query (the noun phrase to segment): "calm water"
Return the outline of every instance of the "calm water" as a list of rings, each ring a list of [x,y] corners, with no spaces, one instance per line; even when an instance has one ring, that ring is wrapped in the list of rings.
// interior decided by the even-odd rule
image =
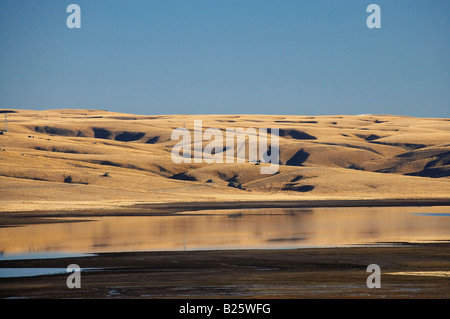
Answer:
[[[104,252],[221,249],[333,247],[360,245],[372,245],[385,243],[450,241],[450,207],[387,207],[385,208],[338,208],[217,210],[181,213],[173,216],[102,217],[77,222],[77,218],[66,218],[67,223],[54,223],[0,228],[0,260],[22,258],[33,258],[37,256],[41,258]]]
[[[19,277],[39,276],[43,275],[58,274],[66,273],[66,268],[0,268],[0,278]]]

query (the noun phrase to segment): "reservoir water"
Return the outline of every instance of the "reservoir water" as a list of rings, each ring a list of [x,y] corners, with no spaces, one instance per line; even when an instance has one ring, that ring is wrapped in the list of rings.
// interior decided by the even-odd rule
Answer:
[[[136,216],[65,218],[56,223],[26,225],[15,227],[0,227],[0,260],[24,258],[43,258],[105,252],[193,250],[218,249],[258,249],[356,246],[361,245],[393,245],[407,242],[414,243],[450,241],[450,206],[439,207],[386,207],[330,208],[213,210],[186,212],[168,216]]]

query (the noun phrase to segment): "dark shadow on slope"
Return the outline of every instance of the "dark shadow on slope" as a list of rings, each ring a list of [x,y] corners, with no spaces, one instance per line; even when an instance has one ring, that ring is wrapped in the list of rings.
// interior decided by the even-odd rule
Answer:
[[[112,134],[110,131],[104,128],[93,127],[92,129],[94,133],[94,137],[97,138],[106,139],[110,139],[110,138]]]
[[[315,121],[300,121],[284,120],[276,120],[273,122],[278,123],[287,123],[304,124],[316,124],[319,122]]]
[[[46,126],[36,126],[35,128],[35,132],[39,133],[43,133],[51,135],[67,136],[72,137],[85,137],[84,133],[83,132],[79,130],[75,131],[63,128],[54,127]]]
[[[116,142],[117,141],[126,142],[136,141],[139,140],[146,135],[142,132],[127,132],[125,131],[115,137]]]
[[[187,181],[197,181],[197,179],[193,176],[189,175],[187,172],[183,172],[181,173],[175,174],[170,177],[172,179],[182,180]]]
[[[287,190],[301,192],[308,192],[312,191],[315,187],[316,186],[310,185],[298,185],[291,183],[287,183],[283,188],[283,190]]]
[[[429,168],[426,168],[421,171],[413,173],[406,174],[404,175],[414,176],[427,177],[431,178],[435,178],[450,177],[450,164],[446,166]]]
[[[85,152],[84,152],[73,149],[57,147],[47,148],[46,148],[38,146],[34,148],[36,149],[35,150],[45,151],[54,152],[64,153],[77,154],[90,154]]]
[[[303,150],[300,150],[289,159],[286,163],[286,165],[295,166],[303,166],[303,164],[308,158],[310,154],[302,149]]]
[[[366,135],[360,134],[356,134],[356,136],[362,138],[367,141],[372,141],[382,138],[382,137],[375,134]]]
[[[302,179],[304,177],[302,175],[298,175],[289,182],[293,183],[296,182]]]
[[[288,136],[294,139],[303,140],[314,140],[318,139],[316,137],[301,131],[294,129],[279,129],[279,136],[284,137]]]
[[[450,165],[450,151],[448,152],[447,152],[437,155],[437,158],[431,161],[425,165],[425,168],[430,168],[440,166]]]
[[[399,147],[405,150],[410,151],[420,149],[428,146],[423,144],[407,143],[396,143],[382,142],[374,140],[368,142],[371,143],[385,145]]]
[[[152,137],[145,142],[145,143],[150,144],[154,144],[158,142],[160,138],[159,136],[155,136],[153,137]]]

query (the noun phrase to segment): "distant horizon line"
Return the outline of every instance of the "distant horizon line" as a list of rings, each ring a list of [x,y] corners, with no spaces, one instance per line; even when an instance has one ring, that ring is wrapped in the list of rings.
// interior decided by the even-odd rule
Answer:
[[[132,113],[120,111],[115,111],[103,109],[79,108],[56,108],[42,109],[10,108],[0,108],[0,113],[14,113],[17,111],[34,111],[38,112],[53,111],[69,111],[73,110],[80,111],[91,111],[89,112],[97,111],[113,113],[130,114],[134,115],[147,116],[185,115],[193,116],[196,115],[200,116],[205,115],[229,116],[234,115],[249,115],[272,116],[319,116],[323,117],[330,116],[389,116],[402,117],[425,118],[448,118],[444,116],[443,117],[429,116],[418,116],[401,114],[371,113],[349,114],[340,113],[338,114],[289,114],[286,113],[280,114],[248,113],[172,113],[150,114]]]

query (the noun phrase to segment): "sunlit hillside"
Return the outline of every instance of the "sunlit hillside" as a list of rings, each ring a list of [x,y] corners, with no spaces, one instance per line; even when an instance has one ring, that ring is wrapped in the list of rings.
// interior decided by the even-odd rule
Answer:
[[[204,201],[335,199],[450,198],[450,120],[383,115],[339,116],[210,115],[175,115],[145,116],[94,110],[53,110],[43,111],[13,110],[8,115],[8,131],[0,136],[0,198],[2,211],[103,207],[145,202]],[[172,130],[184,127],[193,132],[194,120],[203,120],[203,130],[216,127],[223,132],[228,128],[279,128],[280,165],[274,174],[261,174],[261,167],[269,164],[260,163],[242,163],[173,163],[170,152],[178,140],[171,140]],[[0,114],[0,128],[3,128],[3,114]],[[225,143],[222,152],[227,152]],[[204,140],[203,147],[210,142]]]

